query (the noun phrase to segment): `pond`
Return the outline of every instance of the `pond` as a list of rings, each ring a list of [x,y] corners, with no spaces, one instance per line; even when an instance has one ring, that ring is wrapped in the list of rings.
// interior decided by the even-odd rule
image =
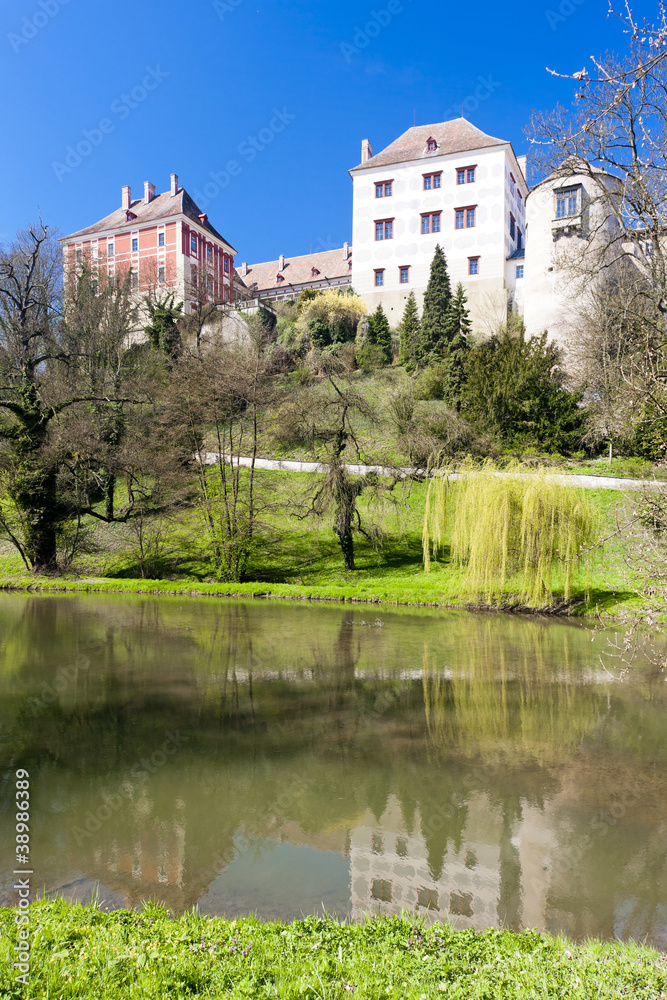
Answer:
[[[406,910],[462,928],[506,927],[561,931],[572,937],[639,938],[667,947],[667,742],[665,677],[646,664],[623,676],[618,664],[599,660],[607,640],[578,625],[545,619],[380,608],[183,598],[6,595],[0,595],[0,678],[3,844],[14,843],[16,768],[29,771],[31,891],[89,902],[94,892],[103,907],[139,906],[150,897],[178,913],[196,906],[203,913],[234,917],[254,911],[263,919],[283,919],[324,910],[345,919]],[[0,904],[16,903],[13,851],[3,851]]]

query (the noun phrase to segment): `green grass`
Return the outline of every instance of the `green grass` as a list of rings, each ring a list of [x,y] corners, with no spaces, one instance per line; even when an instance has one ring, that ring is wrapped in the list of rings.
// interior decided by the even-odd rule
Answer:
[[[142,579],[134,537],[128,525],[92,525],[91,551],[78,559],[73,572],[59,577],[31,576],[8,546],[0,549],[0,587],[23,590],[56,591],[60,590],[168,594],[193,593],[214,596],[269,596],[291,599],[357,601],[451,607],[478,605],[483,599],[465,589],[463,572],[450,563],[448,545],[428,575],[423,572],[421,536],[426,484],[414,483],[404,493],[400,487],[373,510],[362,495],[361,509],[365,521],[382,527],[382,546],[374,547],[360,535],[356,547],[357,570],[353,573],[344,572],[341,553],[331,527],[332,517],[296,519],[284,507],[289,497],[312,490],[315,477],[304,474],[260,472],[257,478],[269,505],[262,517],[263,523],[245,583],[220,583],[213,574],[197,514],[191,510],[169,525],[159,546],[150,579]],[[627,584],[620,543],[613,538],[594,560],[587,593],[583,577],[579,582],[567,610],[577,614],[614,613],[638,603]],[[606,534],[613,526],[616,508],[624,503],[621,493],[596,489],[585,493],[600,510],[601,530]],[[520,576],[507,580],[499,606],[514,607],[523,588]],[[555,574],[553,607],[563,608],[563,580]]]
[[[7,998],[90,998],[96,1000],[247,997],[257,1000],[341,1000],[348,997],[386,1000],[480,1000],[545,998],[658,1000],[667,988],[667,963],[664,955],[636,944],[589,942],[579,945],[532,931],[457,931],[437,923],[429,928],[411,918],[372,918],[358,925],[311,917],[290,924],[262,923],[252,918],[233,921],[190,914],[173,921],[166,911],[150,904],[140,913],[129,911],[103,912],[95,907],[82,907],[59,901],[34,903],[30,909],[32,953],[27,985],[16,981],[14,946],[16,942],[15,913],[9,909],[0,910],[0,996]]]

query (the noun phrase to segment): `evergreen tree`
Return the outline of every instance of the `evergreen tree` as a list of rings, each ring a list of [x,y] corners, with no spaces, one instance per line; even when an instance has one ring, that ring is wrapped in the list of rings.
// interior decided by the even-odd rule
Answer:
[[[482,431],[494,433],[506,446],[520,450],[530,446],[566,454],[580,447],[585,431],[586,411],[581,408],[582,393],[569,391],[561,364],[561,352],[554,342],[549,343],[546,333],[538,337],[526,338],[523,322],[513,323],[516,333],[506,329],[470,350],[465,367],[465,383],[461,392],[461,407],[467,418]]]
[[[393,358],[392,347],[392,338],[391,331],[388,320],[383,310],[381,302],[375,311],[369,318],[368,343],[377,347],[385,364],[391,364]]]
[[[399,329],[400,338],[399,345],[399,364],[404,365],[409,371],[415,367],[416,360],[415,353],[419,343],[421,325],[415,296],[414,292],[410,292]]]
[[[467,298],[462,284],[459,282],[453,299],[450,305],[446,326],[446,332],[447,340],[442,352],[445,358],[444,375],[444,400],[458,410],[460,406],[460,398],[465,379],[465,364],[469,351],[469,338],[471,327],[467,305]]]
[[[431,265],[430,276],[424,298],[424,305],[421,323],[421,330],[415,359],[419,365],[425,365],[443,356],[449,339],[450,319],[450,308],[452,300],[451,288],[446,259],[441,247],[437,244]]]
[[[467,297],[463,285],[459,282],[453,299],[451,303],[450,312],[451,319],[450,326],[450,347],[455,348],[462,346],[467,346],[472,327],[469,317],[469,311],[467,307]]]

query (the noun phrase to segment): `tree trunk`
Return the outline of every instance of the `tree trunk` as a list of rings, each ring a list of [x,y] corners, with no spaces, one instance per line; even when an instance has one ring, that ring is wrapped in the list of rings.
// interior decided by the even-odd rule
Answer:
[[[344,559],[344,566],[346,571],[354,571],[355,567],[353,534],[351,524],[347,525],[342,528],[335,524],[334,531],[337,535]]]
[[[110,472],[106,474],[104,487],[105,491],[105,515],[111,521],[114,517],[115,490],[116,482],[116,475]]]
[[[16,477],[14,492],[14,499],[17,507],[21,514],[24,525],[26,557],[34,572],[53,572],[57,565],[57,529],[58,523],[56,475],[55,470],[31,469],[24,467]]]

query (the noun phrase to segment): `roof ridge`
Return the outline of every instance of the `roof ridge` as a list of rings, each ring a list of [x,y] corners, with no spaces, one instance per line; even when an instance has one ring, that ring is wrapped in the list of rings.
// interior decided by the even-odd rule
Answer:
[[[346,247],[343,246],[327,250],[314,251],[310,253],[290,256],[284,255],[285,262],[300,260],[304,258],[313,257],[325,253],[330,253],[343,252]],[[257,262],[255,265],[249,263],[248,267],[277,263],[280,261],[280,257],[266,261]],[[353,244],[349,244],[349,249],[351,250]]]

